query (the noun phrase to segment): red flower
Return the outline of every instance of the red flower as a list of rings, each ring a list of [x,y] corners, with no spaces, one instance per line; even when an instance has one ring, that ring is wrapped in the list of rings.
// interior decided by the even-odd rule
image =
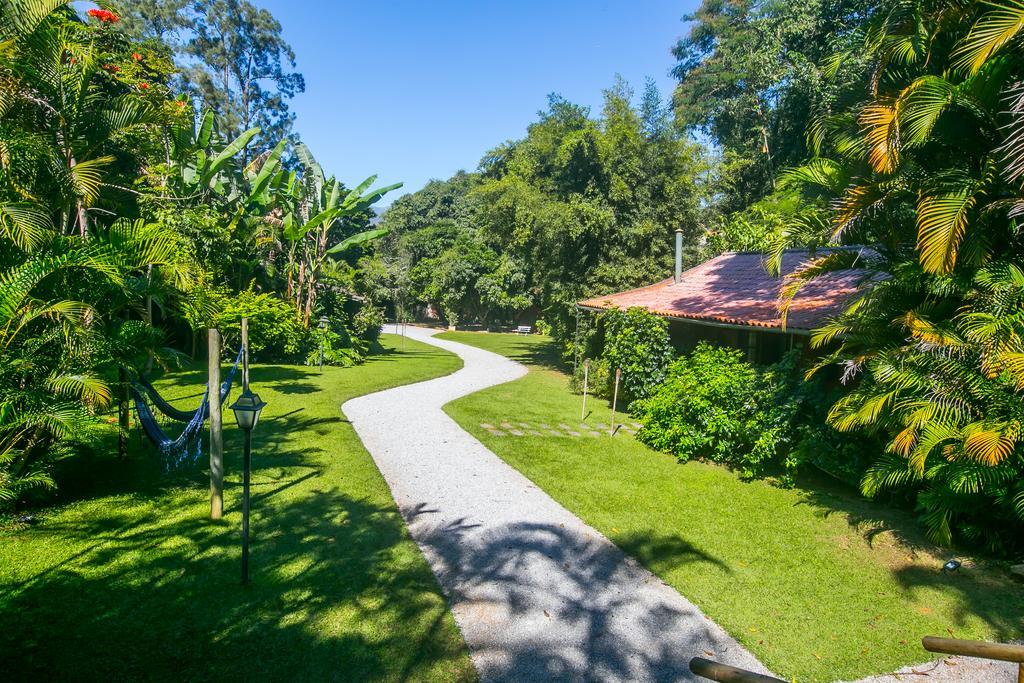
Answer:
[[[176,105],[180,108],[183,108],[185,105],[185,103],[186,102],[178,100],[180,101],[176,101]]]
[[[102,22],[109,23],[115,23],[119,21],[120,17],[111,11],[100,9],[91,9],[87,11],[87,15],[97,19]]]
[[[105,69],[112,73],[116,73],[120,71],[121,70],[119,66],[111,64],[109,64],[104,66]]]
[[[132,59],[138,62],[142,60],[143,59],[142,55],[136,52],[132,52]]]
[[[139,86],[140,88],[146,90],[144,89],[149,89],[149,84],[147,83],[143,82],[139,84]]]

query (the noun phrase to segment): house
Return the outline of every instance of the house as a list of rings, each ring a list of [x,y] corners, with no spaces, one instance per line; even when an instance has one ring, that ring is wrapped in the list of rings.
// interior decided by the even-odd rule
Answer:
[[[839,312],[846,301],[857,291],[863,280],[864,271],[851,269],[828,274],[804,285],[791,304],[785,323],[778,307],[783,280],[813,257],[807,250],[794,250],[783,253],[780,277],[769,275],[764,266],[765,255],[757,252],[728,252],[683,272],[681,268],[681,240],[677,237],[675,277],[644,287],[587,299],[576,304],[580,310],[598,312],[612,308],[642,307],[668,320],[672,343],[682,352],[688,351],[701,341],[730,346],[744,351],[752,362],[765,363],[776,362],[788,349],[805,348],[811,331]]]

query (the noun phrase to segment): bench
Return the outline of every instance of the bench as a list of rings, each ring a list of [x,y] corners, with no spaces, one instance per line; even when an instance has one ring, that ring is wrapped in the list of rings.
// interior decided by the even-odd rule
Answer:
[[[532,326],[518,326],[515,331],[518,334],[528,335],[532,333]]]

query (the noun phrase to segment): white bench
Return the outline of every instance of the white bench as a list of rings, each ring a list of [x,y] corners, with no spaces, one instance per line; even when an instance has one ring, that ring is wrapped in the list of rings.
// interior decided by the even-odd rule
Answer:
[[[528,335],[532,333],[532,326],[518,326],[515,331],[518,334]]]

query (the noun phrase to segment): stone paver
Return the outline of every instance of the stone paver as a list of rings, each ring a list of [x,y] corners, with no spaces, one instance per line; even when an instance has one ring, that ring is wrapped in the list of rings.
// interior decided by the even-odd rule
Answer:
[[[441,406],[459,397],[523,376],[525,367],[490,352],[444,340],[432,339],[433,331],[408,326],[407,335],[453,352],[463,358],[464,367],[451,375],[350,400],[342,406],[387,481],[411,533],[423,551],[450,602],[477,669],[484,681],[585,680],[616,681],[658,681],[695,680],[686,667],[690,658],[699,655],[765,673],[762,664],[692,604],[488,450],[444,413]],[[718,560],[690,548],[679,548],[680,560],[718,565]]]

